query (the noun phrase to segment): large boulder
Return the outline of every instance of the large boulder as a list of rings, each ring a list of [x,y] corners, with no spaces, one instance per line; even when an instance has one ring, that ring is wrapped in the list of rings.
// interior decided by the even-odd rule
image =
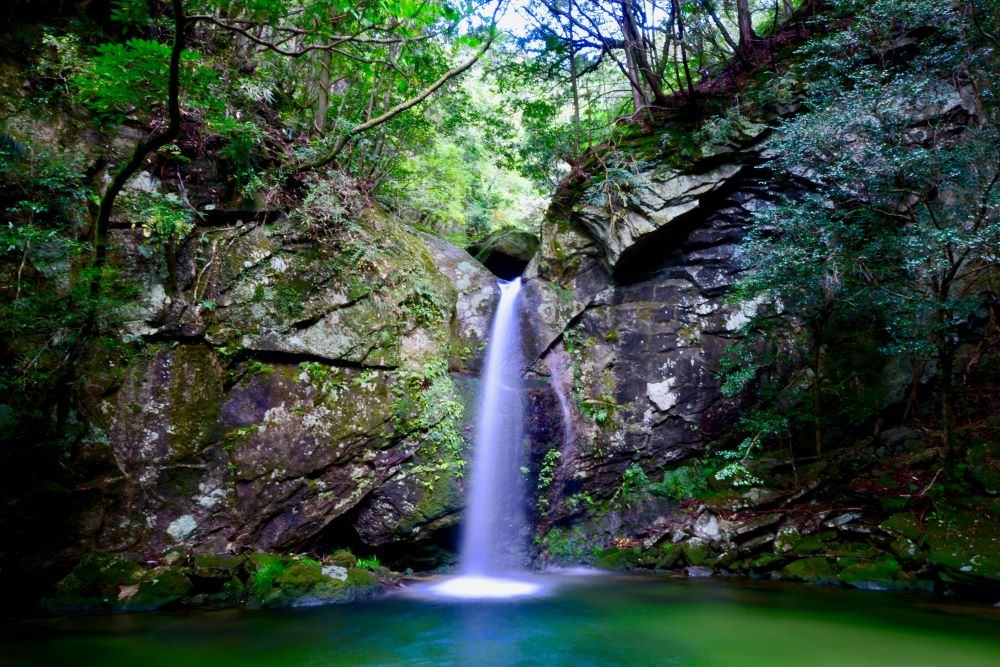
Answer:
[[[286,217],[256,222],[248,219],[200,229],[178,253],[169,278],[147,265],[140,235],[121,229],[115,261],[145,289],[130,335],[149,340],[139,351],[95,366],[85,382],[84,418],[91,424],[87,447],[106,452],[120,475],[119,501],[102,506],[88,519],[87,538],[104,550],[148,554],[180,548],[199,554],[247,548],[286,550],[318,541],[333,545],[366,540],[373,544],[412,539],[415,528],[423,539],[454,524],[464,498],[457,483],[466,445],[465,398],[452,371],[475,371],[480,361],[497,292],[495,278],[462,249],[416,232],[368,205],[346,218],[333,218],[310,204]],[[330,196],[331,185],[319,182],[306,203]],[[353,511],[358,523],[336,521]]]

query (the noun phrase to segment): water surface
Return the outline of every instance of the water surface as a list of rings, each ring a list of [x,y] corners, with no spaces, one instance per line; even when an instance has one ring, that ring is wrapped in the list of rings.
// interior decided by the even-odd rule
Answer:
[[[1000,663],[1000,610],[984,605],[938,604],[925,597],[770,583],[759,585],[706,580],[680,581],[657,577],[595,577],[591,578],[552,578],[548,596],[506,601],[448,602],[396,595],[364,604],[285,611],[193,611],[122,615],[63,617],[8,623],[0,635],[0,665],[180,667],[337,666],[381,665],[486,667],[491,665],[741,667],[997,667]]]

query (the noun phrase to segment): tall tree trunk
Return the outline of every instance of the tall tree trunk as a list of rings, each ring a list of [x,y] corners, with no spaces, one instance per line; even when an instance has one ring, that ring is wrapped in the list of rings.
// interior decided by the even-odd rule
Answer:
[[[790,17],[794,12],[794,8],[792,0],[783,0],[783,4],[786,17]]]
[[[572,17],[572,2],[567,9],[569,19],[568,34],[569,40],[570,74],[573,101],[574,121],[574,159],[579,158],[581,149],[581,129],[580,106],[578,74],[576,60],[576,50],[574,44],[574,35]]]
[[[949,335],[946,334],[939,347],[939,358],[941,379],[940,394],[940,414],[945,443],[947,460],[950,465],[956,464],[958,458],[957,445],[954,432],[953,395],[953,380],[955,357],[955,347],[954,343]]]
[[[322,53],[319,69],[317,87],[317,104],[314,121],[314,127],[321,134],[325,131],[329,109],[330,83],[331,78],[330,71],[332,54],[328,49]]]
[[[701,0],[701,4],[724,40],[728,46],[732,49],[734,53],[739,54],[739,46],[721,21],[717,13],[711,0]]]
[[[633,11],[632,0],[622,0],[621,4],[622,20],[622,25],[626,54],[632,53],[634,65],[641,74],[651,93],[654,101],[661,106],[668,106],[669,100],[664,92],[659,79],[653,70],[648,59],[645,41],[643,37],[635,23]]]
[[[823,372],[822,335],[818,329],[813,334],[813,366],[812,409],[814,425],[814,433],[815,451],[817,458],[822,455],[823,448],[822,414],[822,392]]]
[[[672,0],[672,7],[677,27],[678,42],[680,47],[682,65],[687,85],[687,93],[689,97],[693,95],[693,84],[688,63],[684,24],[680,4],[680,0]]]
[[[626,46],[625,50],[626,62],[626,66],[628,70],[628,76],[632,93],[633,105],[637,114],[646,107],[646,96],[642,84],[643,79],[638,72],[638,68],[634,54],[632,49],[628,47],[626,38]]]
[[[739,29],[739,48],[741,52],[745,53],[749,52],[756,37],[752,24],[752,17],[749,4],[749,0],[736,0],[738,25]]]

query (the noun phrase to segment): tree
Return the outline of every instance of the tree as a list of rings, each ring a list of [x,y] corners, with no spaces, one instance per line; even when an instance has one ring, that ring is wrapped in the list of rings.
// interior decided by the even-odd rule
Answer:
[[[739,30],[739,49],[742,53],[746,53],[752,49],[754,41],[757,37],[753,27],[751,9],[749,0],[736,0],[737,15],[737,19]]]
[[[89,93],[98,112],[117,108],[145,108],[152,112],[161,107],[167,115],[166,127],[157,127],[145,138],[137,143],[126,161],[113,172],[110,183],[101,193],[94,224],[94,290],[99,289],[100,270],[106,259],[110,217],[116,201],[127,181],[143,166],[147,157],[174,141],[180,132],[182,117],[182,59],[187,33],[201,23],[246,41],[253,48],[293,60],[320,53],[319,88],[314,126],[321,133],[325,131],[333,53],[355,64],[383,65],[391,75],[406,74],[402,67],[404,46],[429,40],[430,34],[442,20],[453,24],[464,17],[445,3],[431,2],[418,5],[402,0],[358,7],[342,0],[306,0],[300,5],[273,1],[225,3],[219,6],[214,0],[190,3],[197,9],[211,13],[186,13],[183,0],[171,0],[172,31],[166,78],[161,76],[166,100],[156,99],[155,90],[130,100],[127,90],[108,96],[105,79],[93,78]],[[304,161],[289,155],[296,169],[305,170],[320,168],[334,161],[352,140],[385,124],[428,99],[452,79],[469,69],[488,49],[492,41],[493,25],[473,55],[421,86],[414,94],[392,105],[392,95],[381,96],[390,106],[377,114],[375,102],[379,88],[388,90],[393,81],[372,82],[365,115],[360,121],[343,128],[334,141],[318,143],[318,156]],[[120,15],[130,22],[149,20],[144,11],[145,4],[129,0],[118,3]],[[134,49],[105,50],[109,68],[128,73],[124,60]],[[146,40],[132,40],[134,47],[156,50],[159,44]],[[501,0],[493,11],[492,24],[504,4]],[[392,54],[393,60],[386,60],[386,51]],[[396,84],[396,88],[406,91],[407,87]]]
[[[806,178],[813,195],[792,200],[759,218],[749,246],[757,255],[744,286],[744,297],[772,304],[764,312],[783,316],[791,327],[810,332],[807,347],[813,351],[812,381],[819,413],[824,335],[837,311],[850,315],[842,327],[877,316],[884,329],[885,353],[911,355],[917,384],[936,362],[939,425],[951,461],[960,454],[955,433],[955,368],[962,325],[990,290],[1000,255],[1000,118],[992,91],[999,82],[996,55],[986,34],[965,20],[960,4],[942,6],[917,0],[880,0],[869,7],[846,1],[842,9],[856,15],[851,27],[810,45],[807,57],[792,78],[807,81],[807,111],[782,126],[775,140],[775,167]],[[923,26],[936,27],[904,61],[892,54],[898,36]],[[844,311],[851,305],[868,304],[875,311]],[[888,24],[884,16],[906,17]],[[826,292],[834,284],[839,293]]]

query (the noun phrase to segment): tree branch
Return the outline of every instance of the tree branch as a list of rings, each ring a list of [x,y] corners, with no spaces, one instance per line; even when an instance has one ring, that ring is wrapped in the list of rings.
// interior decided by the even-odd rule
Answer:
[[[446,72],[434,82],[418,94],[395,106],[380,115],[354,127],[339,139],[330,153],[314,162],[303,164],[300,168],[304,170],[320,168],[334,161],[350,140],[363,133],[387,122],[404,112],[422,103],[448,82],[468,70],[485,54],[492,44],[495,32],[497,11],[505,2],[500,0],[494,13],[486,39],[482,45],[470,58]]]

